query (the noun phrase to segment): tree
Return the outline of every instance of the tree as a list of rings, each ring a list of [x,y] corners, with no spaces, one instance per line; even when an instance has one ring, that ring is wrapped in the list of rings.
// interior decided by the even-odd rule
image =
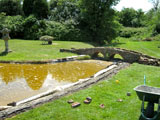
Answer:
[[[24,0],[23,5],[23,9],[25,16],[28,16],[32,14],[36,16],[37,18],[42,19],[43,18],[47,18],[48,12],[49,14],[49,9],[48,4],[46,0]]]
[[[0,12],[2,12],[6,13],[6,15],[14,16],[15,15],[21,15],[22,13],[22,9],[20,0],[0,0]]]
[[[118,22],[116,20],[115,12],[112,8],[112,6],[116,5],[119,1],[120,0],[82,0],[81,7],[82,5],[81,12],[82,17],[81,24],[82,29],[86,31],[86,34],[87,32],[89,37],[90,35],[91,41],[101,44],[103,44],[106,42],[104,41],[111,42],[112,39],[116,37],[118,30],[117,30],[119,26]]]
[[[48,18],[47,17],[49,13],[49,8],[47,0],[35,0],[34,3],[33,9],[33,13],[36,17],[40,19],[44,18]]]
[[[140,27],[144,26],[144,22],[145,16],[144,11],[143,13],[142,9],[138,9],[137,12],[135,9],[131,8],[124,8],[118,13],[119,17],[119,20],[122,25],[126,27]]]
[[[159,9],[160,5],[160,0],[149,0],[153,5],[154,10],[157,11]]]
[[[34,2],[36,0],[24,0],[23,3],[23,9],[25,16],[29,16],[29,15],[33,14],[33,10]]]
[[[123,8],[119,14],[120,19],[120,23],[124,26],[128,27],[132,27],[132,20],[136,18],[136,10],[135,10],[132,8]]]
[[[77,20],[79,17],[80,9],[77,2],[74,0],[53,0],[51,1],[50,2],[50,8],[51,12],[49,13],[51,13],[49,19],[52,20],[60,22],[63,22],[68,20],[71,19],[75,21],[77,21]]]

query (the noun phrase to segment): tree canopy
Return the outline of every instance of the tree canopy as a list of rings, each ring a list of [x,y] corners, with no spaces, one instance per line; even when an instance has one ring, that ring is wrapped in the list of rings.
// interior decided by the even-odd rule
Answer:
[[[48,18],[47,17],[49,13],[49,8],[47,0],[24,0],[23,5],[23,9],[25,16],[34,15],[38,18],[40,19],[44,18]]]
[[[20,0],[0,0],[0,13],[3,12],[7,14],[5,15],[11,15],[9,16],[18,15],[22,15],[22,11],[21,2]]]
[[[115,38],[117,33],[118,29],[117,29],[119,26],[118,22],[116,22],[115,12],[112,8],[112,6],[116,5],[119,1],[120,0],[82,0],[81,5],[82,6],[81,11],[81,16],[82,18],[81,23],[81,27],[88,33],[91,38],[91,41],[96,42],[100,44],[103,44],[105,41],[110,42],[111,42],[112,39]]]

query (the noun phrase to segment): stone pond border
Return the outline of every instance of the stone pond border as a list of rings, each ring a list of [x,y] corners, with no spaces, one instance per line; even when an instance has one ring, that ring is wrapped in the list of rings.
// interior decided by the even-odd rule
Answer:
[[[74,83],[68,85],[60,86],[59,86],[54,89],[37,95],[21,101],[13,103],[13,106],[1,107],[5,110],[0,111],[0,120],[4,120],[4,119],[15,115],[29,110],[34,108],[40,105],[57,99],[66,95],[82,89],[86,88],[91,85],[96,83],[101,80],[107,80],[113,76],[113,75],[117,74],[120,70],[125,68],[129,66],[130,65],[129,63],[121,62],[114,62],[114,63],[102,70],[98,72],[89,78],[84,79],[80,79],[80,80]],[[69,57],[55,60],[50,60],[49,63],[55,63],[59,62],[70,61],[76,60],[77,57],[80,57],[78,56],[71,56],[73,57]],[[37,62],[33,61],[25,62],[11,61],[3,62],[4,63],[10,63],[29,64],[41,64],[48,63],[47,61],[42,61],[39,63],[39,61]],[[85,56],[86,55],[82,55],[80,56]],[[1,60],[0,62],[2,62]]]
[[[73,61],[77,59],[79,57],[83,57],[87,55],[76,55],[78,56],[74,56],[63,58],[55,59],[51,60],[47,60],[35,61],[10,61],[0,60],[0,63],[5,63],[18,64],[44,64],[57,63],[62,62]]]

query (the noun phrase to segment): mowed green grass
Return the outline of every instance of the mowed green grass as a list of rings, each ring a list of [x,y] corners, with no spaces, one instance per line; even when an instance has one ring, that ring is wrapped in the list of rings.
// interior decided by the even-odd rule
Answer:
[[[160,58],[160,48],[157,47],[160,47],[160,41],[149,41],[151,42],[147,41],[135,41],[125,38],[119,37],[117,38],[118,42],[116,43],[111,44],[108,46],[123,48],[136,51],[146,54],[150,56],[151,56],[155,57]]]
[[[160,87],[160,67],[155,67],[151,66],[141,65],[135,63],[126,69],[122,70],[115,76],[108,81],[109,80],[102,81],[88,88],[72,94],[66,96],[52,102],[43,105],[37,108],[33,109],[29,111],[16,116],[7,120],[138,120],[140,113],[141,106],[141,102],[138,98],[135,91],[132,89],[139,85],[143,85],[143,79],[144,75],[146,75],[147,85],[151,86]],[[76,108],[71,108],[71,105],[66,102],[71,99],[72,99],[81,103],[81,106],[80,106]],[[92,102],[88,105],[83,103],[83,100],[88,96],[92,97]],[[100,108],[99,106],[100,104],[104,104],[105,108]],[[126,94],[127,92],[131,92],[131,96],[127,96]],[[123,100],[123,102],[117,102],[118,98]],[[118,84],[114,81],[119,80]]]
[[[36,108],[24,113],[20,114],[8,120],[138,120],[140,114],[141,102],[138,98],[135,91],[133,89],[138,85],[142,85],[144,80],[143,79],[144,75],[146,75],[147,82],[146,84],[151,86],[160,87],[160,67],[158,67],[136,64],[136,63],[125,69],[120,71],[117,75],[110,79],[102,81],[85,89],[66,96],[52,102],[48,103]],[[14,40],[10,42],[11,49],[15,52],[11,53],[6,56],[0,56],[2,58],[5,60],[39,60],[56,58],[74,55],[70,53],[59,53],[59,48],[69,48],[92,47],[94,46],[84,43],[78,42],[74,42],[54,41],[58,44],[53,44],[52,46],[46,45],[41,45],[41,41],[34,41]],[[160,58],[160,51],[158,47],[160,41],[144,42],[140,42],[136,41],[136,42],[125,39],[120,38],[118,44],[112,44],[113,47],[117,47],[129,49],[138,51],[154,57]],[[77,108],[71,108],[71,105],[66,102],[71,99],[80,102],[82,105]],[[88,96],[92,97],[92,102],[88,105],[84,104],[83,101]],[[16,58],[9,55],[19,53]],[[105,108],[100,108],[99,105],[104,103]],[[126,92],[131,92],[131,96],[126,96]],[[124,102],[117,102],[118,99],[122,99]],[[119,85],[114,81],[119,80]],[[22,45],[19,49],[17,44]],[[1,51],[5,48],[0,47]],[[3,47],[3,40],[1,45]],[[28,52],[28,58],[26,56]],[[18,55],[23,55],[22,57]],[[47,59],[47,54],[49,56]]]
[[[5,61],[12,60],[17,60],[21,61],[32,60],[46,60],[50,59],[61,58],[69,56],[71,56],[76,55],[72,53],[68,53],[64,52],[62,53],[58,51],[62,48],[84,48],[93,47],[93,46],[87,43],[82,42],[78,42],[58,41],[53,41],[53,45],[42,45],[42,41],[25,40],[21,40],[13,39],[11,40],[9,40],[9,47],[13,52],[10,53],[6,55],[3,55],[2,52],[3,52],[5,48],[4,45],[4,41],[2,40],[0,40],[0,60],[7,60]]]

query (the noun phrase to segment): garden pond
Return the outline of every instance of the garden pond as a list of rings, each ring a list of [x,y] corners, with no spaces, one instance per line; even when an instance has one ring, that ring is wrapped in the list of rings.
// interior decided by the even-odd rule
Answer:
[[[69,84],[76,82],[80,79],[84,79],[93,76],[94,74],[112,64],[112,62],[109,62],[97,60],[84,60],[82,61],[75,61],[65,62],[50,64],[12,64],[0,63],[0,106],[6,106],[8,103],[20,101],[22,100],[33,96],[55,88],[58,86],[61,86]]]

